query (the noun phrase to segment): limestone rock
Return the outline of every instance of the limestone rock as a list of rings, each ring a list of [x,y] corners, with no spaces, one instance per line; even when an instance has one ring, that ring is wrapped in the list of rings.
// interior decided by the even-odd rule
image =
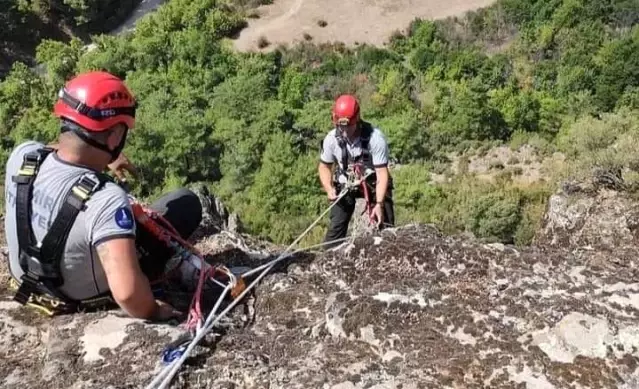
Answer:
[[[613,250],[623,247],[630,246],[634,247],[639,246],[639,203],[635,202],[626,192],[607,189],[599,189],[591,193],[585,192],[579,185],[577,190],[573,183],[571,187],[566,186],[549,198],[547,211],[544,218],[542,227],[535,239],[535,244],[557,247],[571,248],[588,247],[599,250]]]
[[[501,244],[485,244],[465,236],[445,236],[431,225],[409,225],[387,229],[375,234],[361,234],[335,250],[295,255],[262,279],[251,297],[239,305],[205,342],[196,347],[171,387],[270,388],[516,388],[639,388],[639,248],[634,233],[638,218],[636,204],[621,192],[600,188],[559,192],[551,200],[544,224],[533,247],[519,248]],[[0,379],[6,389],[33,387],[107,388],[145,387],[162,368],[161,353],[165,346],[185,332],[179,327],[134,321],[115,311],[46,318],[10,301],[12,296],[0,286]],[[198,239],[197,246],[209,255],[208,260],[230,266],[256,267],[275,257],[283,248],[223,229]],[[248,304],[255,314],[251,321],[243,321]]]
[[[377,229],[370,222],[368,211],[366,208],[366,203],[364,199],[357,199],[354,213],[349,228],[349,234],[352,236],[360,236],[372,233]]]
[[[203,219],[200,228],[194,234],[194,239],[208,236],[223,231],[229,231],[235,233],[242,233],[242,224],[237,214],[233,213],[230,214],[221,200],[210,192],[207,186],[202,183],[198,183],[190,186],[190,188],[199,198],[203,208]]]

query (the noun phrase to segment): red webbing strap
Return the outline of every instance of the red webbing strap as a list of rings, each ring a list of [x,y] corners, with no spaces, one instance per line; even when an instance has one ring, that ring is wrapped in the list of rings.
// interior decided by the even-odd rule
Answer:
[[[370,198],[367,184],[364,178],[364,175],[361,169],[361,164],[354,164],[354,170],[358,179],[362,179],[361,185],[362,187],[362,191],[364,195],[366,206],[366,208],[364,212],[368,212],[369,222],[374,225],[375,222],[373,214],[373,208],[370,201]]]
[[[168,246],[172,247],[172,240],[199,258],[202,263],[205,262],[200,251],[188,242],[183,239],[169,221],[159,214],[137,202],[132,202],[133,213],[136,221],[146,228],[157,238]],[[188,317],[184,325],[186,328],[191,330],[196,328],[198,323],[203,319],[201,308],[201,298],[206,280],[215,276],[218,271],[225,276],[227,275],[216,267],[211,265],[208,269],[201,269],[199,274],[198,283],[190,305]]]

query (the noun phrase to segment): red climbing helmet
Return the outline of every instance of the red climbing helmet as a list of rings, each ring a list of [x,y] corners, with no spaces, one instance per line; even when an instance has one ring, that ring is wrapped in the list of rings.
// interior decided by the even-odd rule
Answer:
[[[348,126],[354,122],[358,122],[360,118],[360,109],[359,104],[355,96],[346,94],[338,97],[333,107],[332,114],[332,120],[335,125]]]
[[[78,75],[66,83],[64,87],[59,91],[58,100],[54,106],[54,113],[57,117],[70,120],[90,132],[99,132],[107,130],[117,124],[124,123],[130,130],[135,124],[136,101],[129,90],[121,79],[109,73],[101,71],[91,71]]]

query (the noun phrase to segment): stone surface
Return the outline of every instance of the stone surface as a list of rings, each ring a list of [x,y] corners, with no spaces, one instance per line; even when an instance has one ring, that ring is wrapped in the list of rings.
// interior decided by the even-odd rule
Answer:
[[[211,194],[207,186],[202,183],[195,183],[189,188],[198,196],[203,206],[203,218],[201,228],[196,232],[195,239],[209,236],[224,231],[228,231],[234,233],[242,233],[242,223],[238,215],[234,213],[230,214],[220,199]]]
[[[601,189],[592,193],[557,194],[535,246],[519,248],[498,244],[483,244],[466,237],[445,236],[429,225],[408,225],[358,237],[336,250],[295,256],[270,272],[255,289],[253,321],[243,321],[245,305],[240,305],[220,328],[194,351],[173,382],[174,388],[444,388],[639,388],[639,300],[638,247],[626,220],[636,205],[622,194]],[[62,316],[50,319],[10,302],[9,293],[3,289],[0,305],[0,375],[4,388],[144,388],[161,369],[161,349],[182,333],[180,326],[151,324],[125,318],[119,311]],[[249,237],[225,231],[199,240],[198,247],[211,254],[209,259],[232,266],[258,266],[283,249]]]
[[[559,192],[550,197],[547,211],[543,223],[543,227],[536,237],[536,244],[541,245],[559,247],[571,247],[576,248],[583,247],[600,250],[614,250],[622,246],[639,246],[639,204],[624,192],[606,189],[595,190],[589,185],[567,183]]]

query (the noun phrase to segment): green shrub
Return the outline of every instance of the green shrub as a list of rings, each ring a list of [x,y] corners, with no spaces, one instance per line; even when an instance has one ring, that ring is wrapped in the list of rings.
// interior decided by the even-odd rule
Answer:
[[[504,242],[509,242],[513,241],[513,237],[521,218],[521,213],[519,199],[518,197],[501,192],[493,192],[477,196],[477,197],[470,200],[464,212],[465,227],[479,238],[486,238],[489,240],[498,240]]]
[[[353,49],[341,42],[314,44],[306,34],[298,45],[248,53],[235,52],[227,39],[247,25],[244,16],[271,0],[241,0],[230,2],[207,0],[172,0],[138,22],[130,34],[92,37],[95,48],[87,54],[84,42],[76,39],[66,43],[46,41],[32,54],[45,64],[46,74],[41,76],[13,58],[0,64],[0,73],[13,66],[0,85],[0,160],[4,160],[15,143],[27,139],[54,140],[59,127],[50,110],[62,82],[77,71],[102,68],[125,78],[139,101],[138,122],[126,151],[142,173],[133,188],[136,195],[153,196],[166,189],[199,181],[204,182],[246,221],[249,231],[281,243],[301,232],[327,204],[316,173],[320,141],[332,127],[330,112],[335,96],[346,92],[359,97],[363,118],[380,127],[389,141],[391,157],[402,165],[395,175],[398,221],[433,222],[446,232],[470,231],[482,238],[524,244],[530,241],[544,202],[536,188],[517,188],[511,179],[522,172],[496,163],[495,183],[487,183],[467,173],[467,160],[459,159],[460,174],[449,183],[431,183],[431,173],[450,173],[449,153],[486,155],[494,146],[509,144],[512,150],[530,144],[542,160],[558,149],[568,155],[567,172],[550,167],[547,179],[550,188],[558,177],[574,173],[586,174],[594,167],[621,168],[628,181],[636,182],[638,131],[639,79],[637,9],[633,2],[499,0],[490,7],[440,21],[413,20],[406,35],[394,32],[388,49],[365,44]],[[20,52],[45,36],[34,27],[32,36],[15,41],[32,21],[44,29],[46,18],[59,10],[66,22],[78,16],[92,18],[100,8],[95,0],[20,2],[25,7],[0,10],[0,23],[7,38],[6,52]],[[306,239],[320,239],[326,221]],[[268,42],[263,36],[258,45],[266,49]],[[126,1],[123,10],[135,2]]]
[[[639,166],[639,153],[635,150],[639,140],[639,111],[622,110],[615,113],[603,114],[601,119],[586,117],[582,118],[564,130],[559,136],[557,140],[558,147],[574,162],[570,164],[573,174],[581,176],[590,174],[593,168],[600,168],[614,170],[623,169],[637,170]]]

